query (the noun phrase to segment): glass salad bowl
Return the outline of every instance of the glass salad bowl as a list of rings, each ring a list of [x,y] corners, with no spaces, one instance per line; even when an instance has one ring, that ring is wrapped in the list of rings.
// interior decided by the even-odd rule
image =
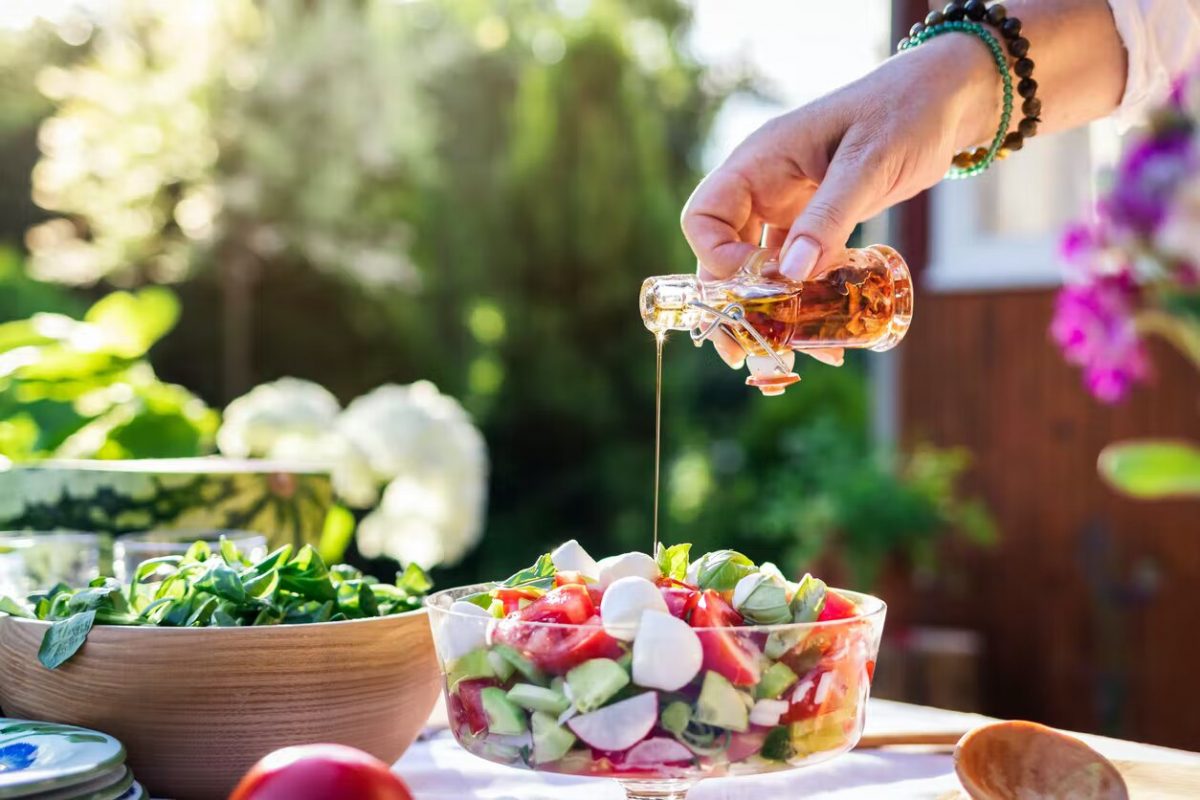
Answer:
[[[630,798],[683,798],[694,783],[705,778],[756,774],[816,764],[851,750],[860,739],[886,608],[879,598],[819,586],[821,611],[812,621],[754,625],[734,609],[737,591],[708,589],[662,575],[608,583],[559,573],[547,589],[481,583],[431,594],[427,602],[443,679],[451,730],[459,743],[476,756],[518,768],[619,780]],[[630,603],[624,589],[635,582],[646,601]],[[652,589],[663,599],[660,604],[647,597]]]

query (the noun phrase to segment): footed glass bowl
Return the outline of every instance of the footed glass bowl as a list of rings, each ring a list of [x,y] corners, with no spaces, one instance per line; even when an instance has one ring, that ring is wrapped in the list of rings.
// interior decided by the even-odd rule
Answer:
[[[817,764],[851,750],[859,740],[886,611],[885,603],[875,597],[836,589],[858,605],[859,615],[846,619],[766,626],[692,627],[699,649],[674,625],[643,625],[631,642],[616,638],[600,622],[578,625],[496,619],[459,601],[494,587],[490,583],[441,591],[427,598],[453,735],[466,750],[481,758],[523,769],[620,780],[630,798],[683,798],[694,783],[705,778],[756,774]],[[695,660],[682,674],[696,673],[681,686],[679,664]]]

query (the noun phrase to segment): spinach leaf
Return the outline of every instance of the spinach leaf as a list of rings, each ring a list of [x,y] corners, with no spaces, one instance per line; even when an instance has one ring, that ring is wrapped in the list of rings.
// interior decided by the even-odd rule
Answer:
[[[46,633],[39,649],[38,659],[47,669],[55,669],[73,657],[84,644],[96,618],[96,610],[87,610],[54,623]]]

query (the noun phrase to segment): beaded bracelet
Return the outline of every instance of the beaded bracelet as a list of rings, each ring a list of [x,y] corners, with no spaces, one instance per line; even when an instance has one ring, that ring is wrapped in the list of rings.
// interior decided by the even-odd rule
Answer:
[[[1004,51],[996,37],[981,23],[959,20],[941,22],[931,26],[925,26],[919,31],[899,43],[898,50],[904,51],[920,45],[939,35],[956,32],[972,34],[985,43],[991,52],[1003,82],[1003,107],[1000,123],[989,147],[981,147],[974,151],[961,153],[956,156],[947,174],[947,178],[963,178],[978,175],[987,169],[996,158],[1006,139],[1013,109],[1013,88]]]
[[[1016,90],[1022,99],[1021,111],[1023,116],[1015,131],[1006,132],[1001,148],[994,154],[994,158],[1001,159],[1022,148],[1025,140],[1037,135],[1042,103],[1036,96],[1038,84],[1033,78],[1034,63],[1028,56],[1030,42],[1021,35],[1022,23],[1018,18],[1008,16],[1006,7],[997,1],[989,6],[985,0],[952,0],[941,10],[933,10],[920,22],[913,25],[908,38],[902,40],[897,49],[907,49],[909,42],[929,29],[949,23],[974,22],[989,24],[997,30],[1013,59],[1012,70],[1019,79]],[[973,151],[967,151],[954,156],[953,165],[961,170],[980,163],[987,155],[989,149],[981,147]]]

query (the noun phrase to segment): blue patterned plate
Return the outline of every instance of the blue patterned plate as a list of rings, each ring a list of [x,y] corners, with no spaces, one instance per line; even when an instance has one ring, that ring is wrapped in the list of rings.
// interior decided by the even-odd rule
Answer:
[[[19,798],[88,782],[110,773],[123,774],[114,768],[122,764],[125,757],[124,747],[119,741],[105,734],[77,727],[52,723],[0,718],[0,800]]]
[[[149,797],[140,783],[134,781],[131,787],[127,790],[125,794],[121,795],[117,800],[148,800]]]
[[[125,765],[121,764],[84,782],[45,792],[22,796],[21,800],[119,800],[132,788],[134,781],[132,773]]]

